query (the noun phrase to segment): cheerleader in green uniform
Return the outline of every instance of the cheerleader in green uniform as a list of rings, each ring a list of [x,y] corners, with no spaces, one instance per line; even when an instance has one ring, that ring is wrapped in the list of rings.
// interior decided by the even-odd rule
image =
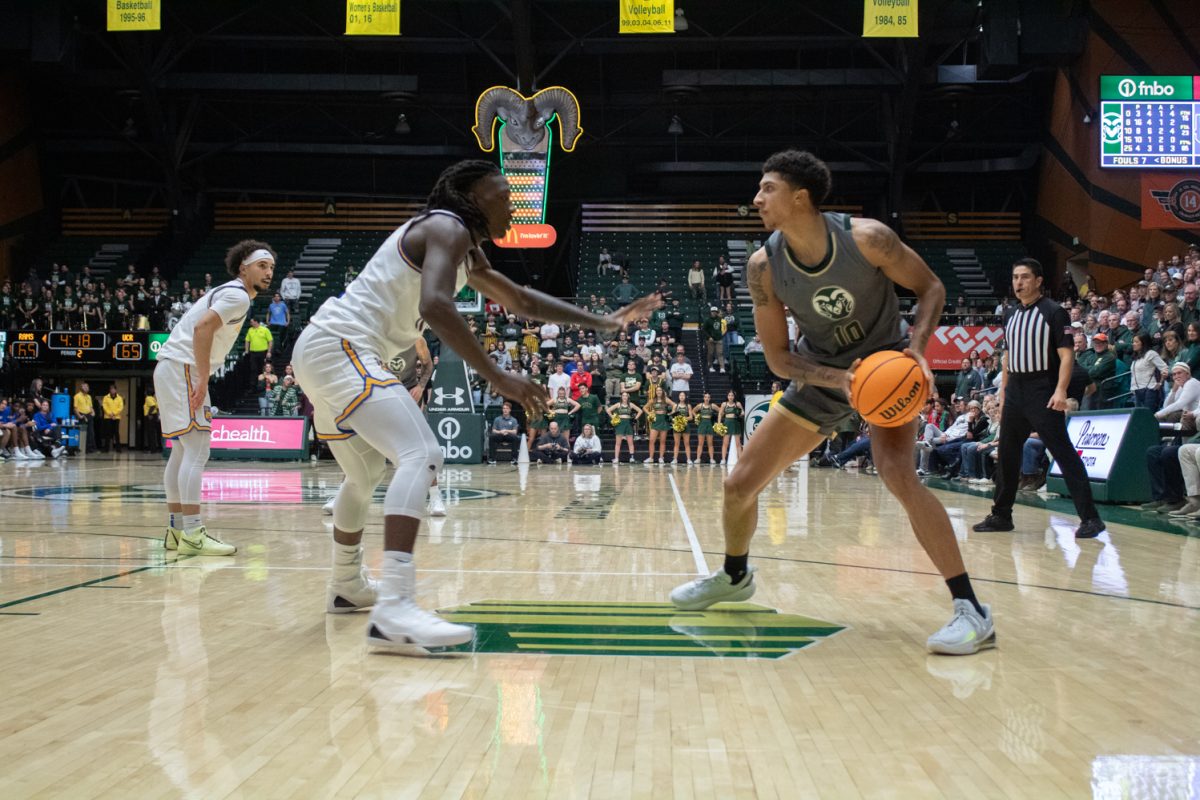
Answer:
[[[743,428],[744,407],[737,401],[734,391],[730,390],[727,395],[727,401],[720,407],[719,415],[728,430],[722,441],[722,461],[727,459],[731,440],[738,456],[741,456],[741,436]]]
[[[688,425],[692,419],[691,410],[687,402],[686,392],[678,392],[676,401],[670,402],[672,419],[673,441],[674,446],[672,463],[679,463],[679,452],[681,440],[684,446],[686,462],[689,466],[694,466],[695,462],[691,457],[690,436]],[[677,420],[682,420],[682,424],[677,423]]]
[[[609,415],[616,418],[614,425],[616,437],[613,461],[614,466],[619,465],[622,441],[627,444],[632,464],[634,453],[634,441],[633,437],[635,421],[642,416],[642,409],[629,401],[629,392],[622,392],[620,402],[611,405],[606,408]]]
[[[649,440],[649,452],[645,463],[649,465],[654,462],[655,445],[658,444],[658,464],[665,464],[665,450],[668,432],[671,428],[670,420],[668,414],[671,404],[665,390],[655,387],[654,398],[649,405],[655,417],[650,425]]]
[[[558,422],[560,430],[566,437],[570,446],[571,433],[575,415],[580,409],[580,405],[568,397],[565,388],[559,387],[557,396],[550,404],[550,411],[554,420]]]
[[[696,461],[699,462],[705,446],[707,446],[710,465],[716,462],[713,447],[713,427],[718,409],[711,401],[711,394],[705,391],[702,402],[693,407],[692,416],[697,425],[697,446]]]

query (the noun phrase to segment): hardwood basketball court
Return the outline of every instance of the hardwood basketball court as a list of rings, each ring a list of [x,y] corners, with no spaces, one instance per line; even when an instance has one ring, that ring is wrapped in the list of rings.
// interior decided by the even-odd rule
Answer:
[[[785,474],[766,492],[752,554],[761,588],[750,603],[690,615],[664,605],[670,588],[720,562],[721,470],[714,467],[449,467],[441,478],[450,516],[424,525],[417,553],[420,602],[478,626],[477,651],[428,658],[369,654],[363,644],[365,615],[329,616],[323,613],[330,531],[319,507],[341,480],[335,465],[210,464],[204,485],[209,528],[240,547],[234,559],[181,559],[162,551],[161,460],[102,456],[49,465],[4,465],[0,530],[0,666],[3,676],[0,797],[122,797],[1082,797],[1195,796],[1200,765],[1195,667],[1200,661],[1200,543],[1181,526],[1155,531],[1113,521],[1100,541],[1074,541],[1074,518],[1050,508],[1017,506],[1015,534],[969,533],[989,507],[985,494],[938,490],[954,521],[977,592],[997,613],[998,648],[963,658],[926,656],[924,640],[950,616],[949,596],[907,527],[902,511],[874,476],[806,467]],[[380,524],[367,527],[368,560],[379,560]]]

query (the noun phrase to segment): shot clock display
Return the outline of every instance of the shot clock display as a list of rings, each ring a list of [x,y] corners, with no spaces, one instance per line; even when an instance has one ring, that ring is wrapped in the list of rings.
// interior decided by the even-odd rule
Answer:
[[[1112,168],[1153,169],[1188,169],[1200,167],[1200,135],[1195,120],[1200,110],[1200,76],[1101,76],[1100,98],[1101,166]]]
[[[17,330],[4,332],[0,339],[4,343],[4,358],[17,363],[44,364],[60,363],[148,365],[156,361],[158,347],[167,338],[167,334],[147,331],[94,331]]]

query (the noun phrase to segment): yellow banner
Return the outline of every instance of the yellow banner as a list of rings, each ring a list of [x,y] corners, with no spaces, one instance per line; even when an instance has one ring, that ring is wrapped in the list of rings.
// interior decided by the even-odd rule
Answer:
[[[346,0],[346,35],[386,35],[395,36],[400,35],[400,0]]]
[[[918,38],[918,0],[864,0],[864,12],[863,37]]]
[[[161,0],[107,0],[107,31],[157,30],[161,29]]]
[[[675,15],[674,0],[619,0],[619,34],[675,33],[674,22]]]

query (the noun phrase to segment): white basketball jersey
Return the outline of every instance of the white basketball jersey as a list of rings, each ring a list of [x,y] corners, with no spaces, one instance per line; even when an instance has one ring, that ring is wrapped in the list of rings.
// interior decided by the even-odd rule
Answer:
[[[309,322],[331,334],[347,340],[359,351],[372,353],[382,360],[390,359],[393,355],[410,350],[426,326],[419,314],[421,287],[421,267],[406,256],[403,247],[404,237],[413,225],[433,214],[444,214],[462,222],[456,214],[442,210],[435,210],[412,218],[389,236],[359,274],[347,287],[341,296],[327,299]],[[455,294],[466,284],[471,265],[469,253],[457,266]]]
[[[210,353],[209,371],[213,370],[222,365],[226,357],[236,342],[250,308],[251,300],[241,280],[236,278],[207,292],[187,311],[171,331],[168,339],[161,347],[158,353],[158,359],[195,365],[194,344],[194,328],[210,309],[219,315],[223,323],[214,335]]]

